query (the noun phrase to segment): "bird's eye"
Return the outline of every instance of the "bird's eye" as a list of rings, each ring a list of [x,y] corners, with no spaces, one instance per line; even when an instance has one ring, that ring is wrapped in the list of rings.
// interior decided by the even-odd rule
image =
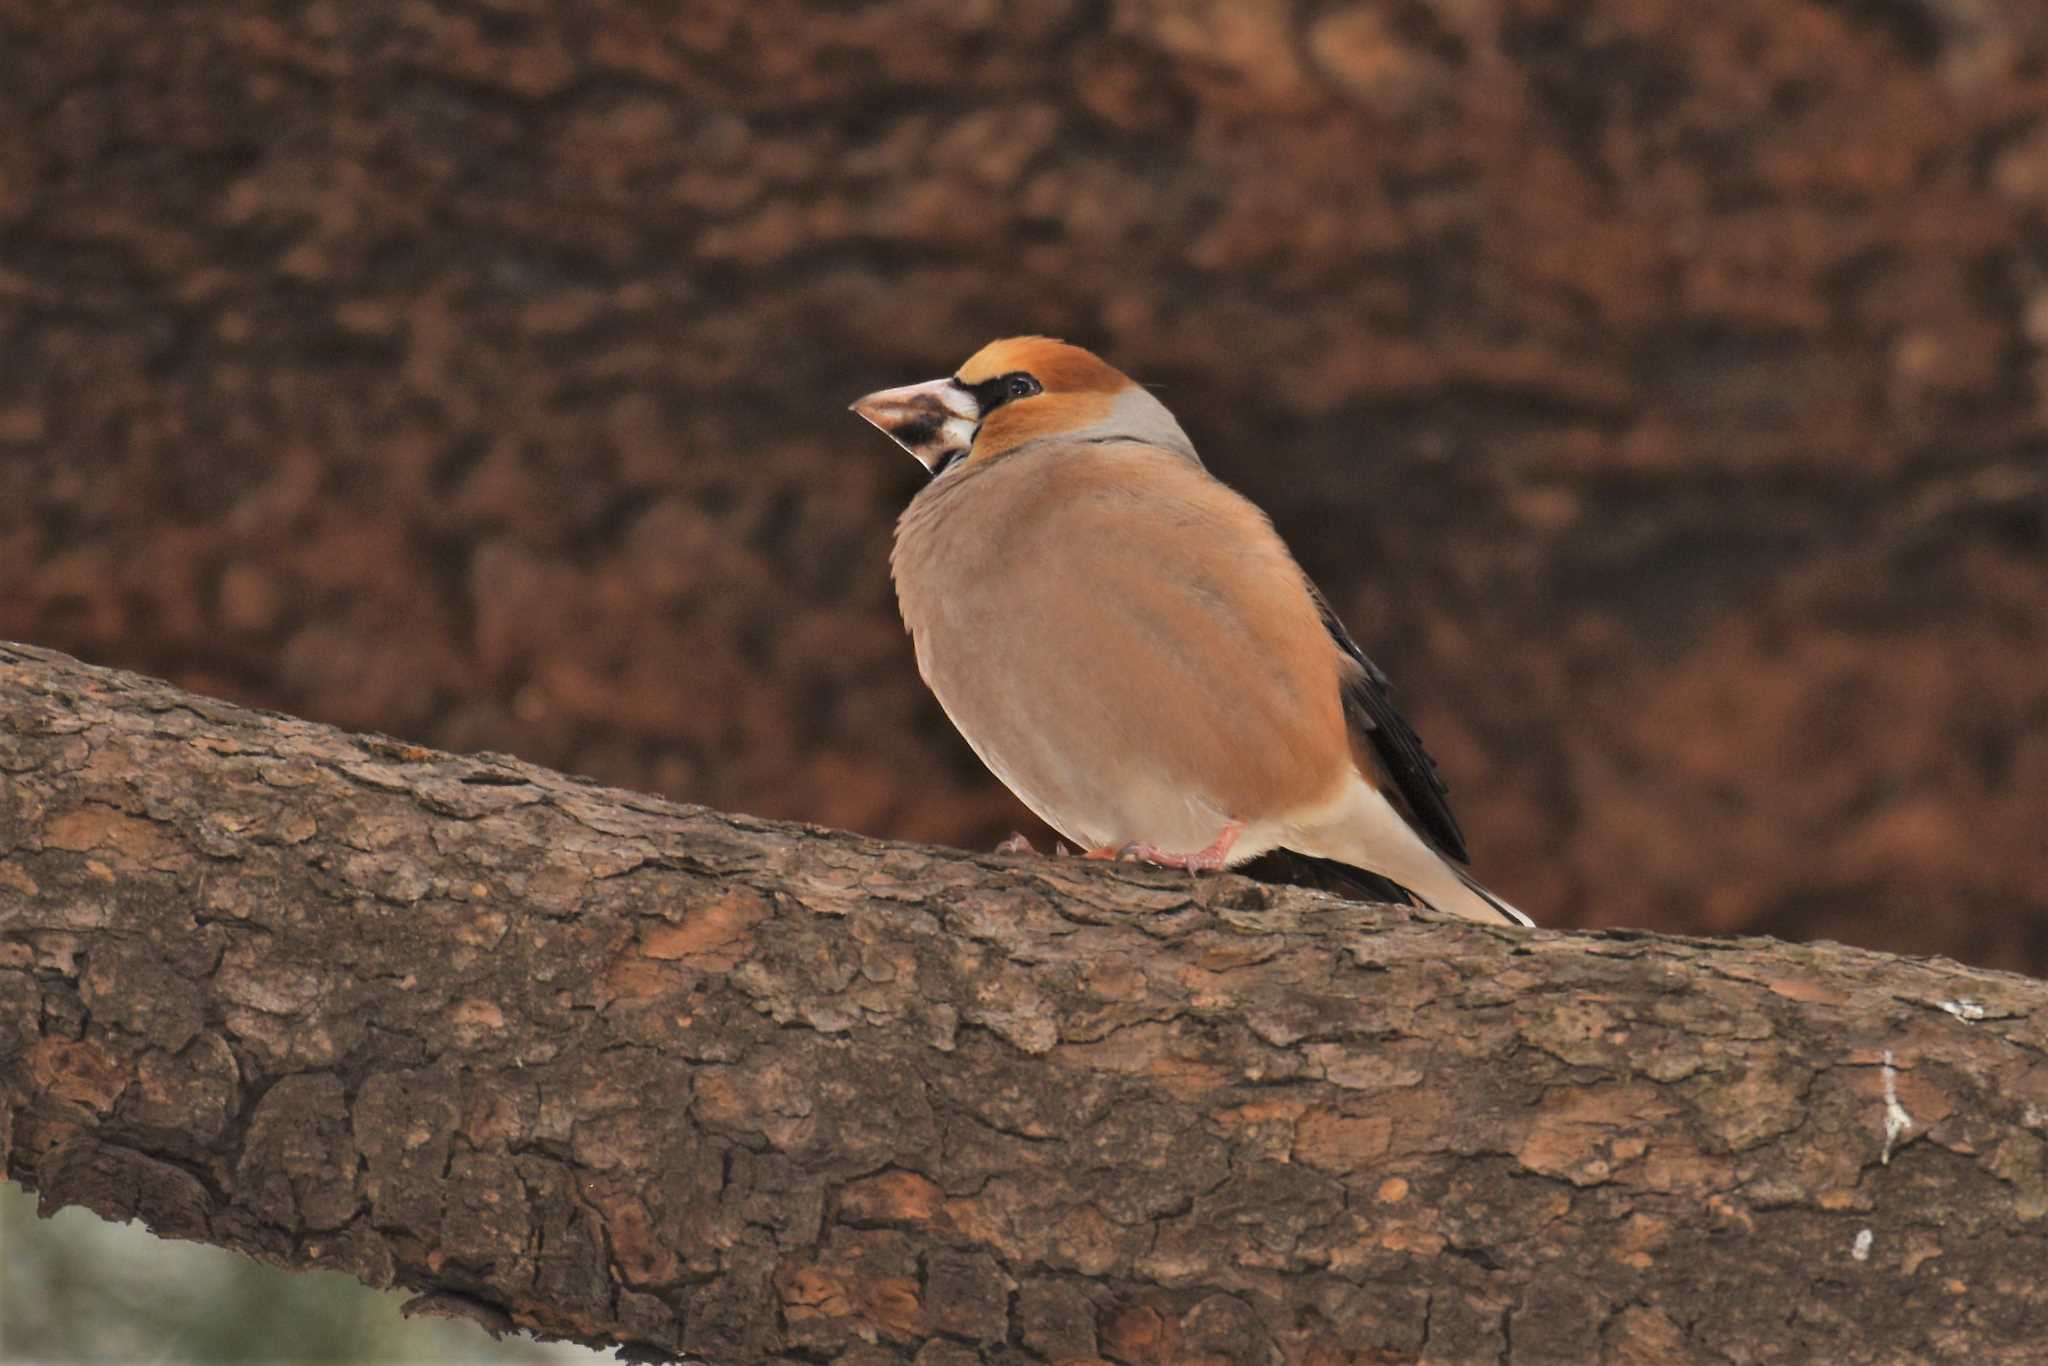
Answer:
[[[972,396],[984,418],[998,408],[1016,399],[1027,398],[1044,392],[1043,384],[1034,376],[1022,370],[995,376],[975,384],[969,384],[955,377],[954,382]]]

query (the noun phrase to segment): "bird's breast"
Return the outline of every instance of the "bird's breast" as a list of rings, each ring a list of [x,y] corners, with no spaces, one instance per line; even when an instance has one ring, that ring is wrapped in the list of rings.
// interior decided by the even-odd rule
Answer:
[[[1046,822],[1090,848],[1142,839],[1170,850],[1200,850],[1231,820],[1253,819],[1327,797],[1347,762],[1332,650],[1297,568],[1255,509],[1235,518],[1234,495],[1179,458],[1155,487],[1126,481],[1127,471],[1094,463],[969,471],[927,487],[900,521],[891,565],[921,674],[958,730],[992,771]]]

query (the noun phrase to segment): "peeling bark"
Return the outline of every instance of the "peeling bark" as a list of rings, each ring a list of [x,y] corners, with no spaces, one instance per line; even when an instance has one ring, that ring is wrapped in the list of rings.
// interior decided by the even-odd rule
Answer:
[[[0,647],[0,1150],[46,1211],[73,1204],[277,1263],[419,1288],[430,1311],[710,1361],[1015,1362],[2017,1360],[2037,1357],[2048,1318],[2048,988],[2022,978],[1835,947],[1496,930],[1223,878],[899,845],[670,804],[488,755],[460,757],[236,707],[27,647],[4,646]]]

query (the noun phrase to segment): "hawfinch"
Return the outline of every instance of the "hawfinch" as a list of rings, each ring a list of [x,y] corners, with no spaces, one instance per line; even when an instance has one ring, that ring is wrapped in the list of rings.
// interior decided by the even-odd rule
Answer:
[[[1152,394],[1087,350],[1044,337],[994,341],[947,378],[869,394],[852,409],[908,450],[932,475],[900,517],[890,564],[920,673],[974,752],[1034,814],[1096,857],[1128,857],[1189,870],[1226,868],[1279,849],[1368,871],[1439,910],[1477,921],[1532,923],[1464,872],[1465,846],[1434,763],[1389,700],[1387,679],[1360,650],[1258,508],[1210,475],[1172,414]]]

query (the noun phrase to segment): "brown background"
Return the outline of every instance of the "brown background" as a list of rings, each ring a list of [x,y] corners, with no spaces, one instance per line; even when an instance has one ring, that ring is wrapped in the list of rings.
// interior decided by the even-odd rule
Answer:
[[[0,4],[0,632],[221,695],[456,749],[490,748],[711,805],[923,838],[981,844],[1029,820],[981,771],[918,685],[886,580],[890,522],[920,476],[842,408],[865,389],[938,375],[991,335],[1041,330],[1090,344],[1163,392],[1218,472],[1264,504],[1379,662],[1449,775],[1483,875],[1544,921],[1816,936],[2048,970],[2048,7],[1977,0],[1444,0],[1440,3],[691,3],[360,3]]]

